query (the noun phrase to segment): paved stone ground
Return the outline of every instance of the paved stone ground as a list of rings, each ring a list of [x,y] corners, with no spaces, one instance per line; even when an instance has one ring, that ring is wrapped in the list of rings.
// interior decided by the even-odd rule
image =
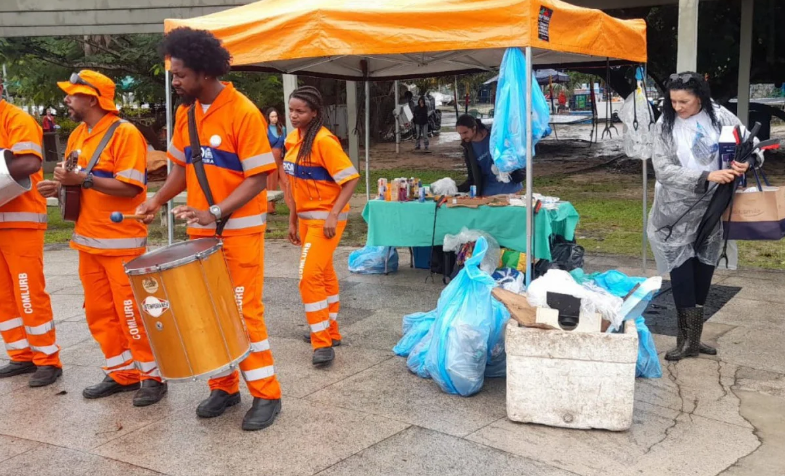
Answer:
[[[90,336],[82,313],[82,291],[77,275],[77,255],[69,250],[50,250],[45,254],[48,288],[52,296],[66,374],[56,385],[43,389],[28,389],[25,376],[0,381],[0,473],[47,475],[222,475],[226,474],[319,475],[633,475],[785,475],[785,354],[782,350],[785,274],[750,271],[718,275],[716,282],[743,289],[706,324],[706,340],[719,344],[719,358],[703,357],[665,366],[662,380],[637,380],[634,425],[628,432],[578,431],[512,423],[506,419],[504,379],[489,380],[479,394],[468,399],[445,394],[431,381],[420,379],[407,371],[405,361],[390,352],[400,336],[401,316],[410,312],[432,310],[443,286],[425,281],[427,273],[409,269],[407,252],[402,252],[400,273],[385,277],[349,275],[345,267],[348,249],[340,249],[336,258],[342,283],[342,323],[345,339],[332,368],[317,370],[310,365],[311,350],[300,338],[306,328],[296,285],[298,250],[283,243],[267,244],[265,304],[277,370],[283,387],[283,411],[273,428],[249,434],[240,430],[240,420],[252,401],[244,388],[243,403],[215,420],[198,420],[194,408],[208,393],[205,383],[171,384],[169,394],[160,404],[139,410],[131,406],[132,393],[95,401],[83,400],[81,390],[102,378],[100,349]],[[615,268],[638,275],[634,261],[597,257],[588,260],[589,271]],[[674,337],[654,336],[661,353],[674,344]]]

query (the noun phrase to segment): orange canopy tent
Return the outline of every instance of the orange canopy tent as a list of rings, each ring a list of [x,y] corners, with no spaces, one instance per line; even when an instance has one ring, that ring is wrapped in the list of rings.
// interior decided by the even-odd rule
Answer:
[[[182,26],[211,31],[231,53],[233,68],[267,71],[365,81],[366,145],[369,141],[369,80],[400,79],[497,70],[506,49],[516,47],[525,48],[527,61],[527,130],[531,131],[531,77],[533,64],[544,66],[617,60],[639,63],[647,62],[646,27],[644,20],[618,20],[598,10],[579,7],[557,0],[264,0],[197,18],[165,20],[165,32]],[[532,160],[526,161],[527,224],[527,250],[532,250]],[[365,146],[366,187],[370,194],[369,149]],[[532,156],[532,140],[530,132],[527,136],[527,158]],[[527,260],[526,284],[531,280],[532,260]]]
[[[533,63],[540,65],[579,63],[595,60],[603,62],[607,58],[639,63],[646,63],[646,26],[644,20],[619,20],[596,10],[579,7],[557,0],[300,0],[264,0],[193,19],[169,19],[165,21],[165,31],[182,26],[211,31],[231,53],[233,67],[354,80],[422,77],[497,69],[507,47],[533,47]]]

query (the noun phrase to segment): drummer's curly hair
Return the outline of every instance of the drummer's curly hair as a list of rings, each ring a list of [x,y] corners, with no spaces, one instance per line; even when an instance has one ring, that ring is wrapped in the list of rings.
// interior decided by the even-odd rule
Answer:
[[[662,136],[667,141],[671,141],[673,128],[675,121],[676,113],[671,101],[671,91],[680,90],[689,92],[698,98],[701,104],[701,110],[705,112],[709,117],[713,125],[718,132],[722,129],[715,111],[715,105],[711,97],[711,91],[708,82],[699,74],[692,72],[678,73],[678,79],[670,80],[666,88],[663,104],[662,117],[663,121]]]
[[[296,163],[299,167],[301,161],[305,166],[310,165],[310,157],[316,136],[322,127],[324,122],[324,116],[323,99],[319,90],[312,86],[304,86],[297,89],[290,95],[290,99],[295,98],[305,102],[311,110],[315,111],[316,115],[309,124],[304,138],[296,159]]]
[[[230,68],[231,55],[222,45],[220,41],[210,32],[202,30],[196,30],[186,27],[181,27],[171,31],[165,35],[164,39],[159,48],[161,55],[165,58],[176,58],[181,60],[188,69],[213,77],[220,77],[229,72]]]

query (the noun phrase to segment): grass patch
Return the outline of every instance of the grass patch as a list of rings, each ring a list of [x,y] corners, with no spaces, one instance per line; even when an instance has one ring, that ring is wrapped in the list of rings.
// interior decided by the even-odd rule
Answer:
[[[360,214],[362,210],[354,210],[350,215],[341,240],[341,246],[363,247],[365,243],[367,232],[367,225]],[[265,236],[266,239],[279,239],[288,240],[289,218],[289,208],[282,202],[277,202],[276,207],[276,214],[267,216],[267,232]]]
[[[75,224],[71,222],[64,221],[61,216],[61,212],[59,207],[48,207],[48,226],[45,235],[45,244],[67,243],[70,240]]]

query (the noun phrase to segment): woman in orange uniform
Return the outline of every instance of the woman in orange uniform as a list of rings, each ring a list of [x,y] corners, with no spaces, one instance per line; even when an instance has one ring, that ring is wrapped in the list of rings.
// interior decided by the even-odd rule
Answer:
[[[312,362],[317,366],[327,365],[334,360],[333,346],[339,346],[341,341],[337,320],[340,305],[338,280],[333,265],[333,256],[346,225],[349,209],[348,203],[359,181],[359,174],[341,147],[339,139],[323,126],[324,111],[321,93],[315,87],[305,86],[294,91],[289,98],[290,119],[294,130],[290,132],[286,140],[286,156],[284,162],[284,170],[290,178],[289,184],[295,205],[290,212],[289,241],[303,247],[299,268],[300,282],[299,287],[310,331],[306,338],[312,344],[314,351]]]

